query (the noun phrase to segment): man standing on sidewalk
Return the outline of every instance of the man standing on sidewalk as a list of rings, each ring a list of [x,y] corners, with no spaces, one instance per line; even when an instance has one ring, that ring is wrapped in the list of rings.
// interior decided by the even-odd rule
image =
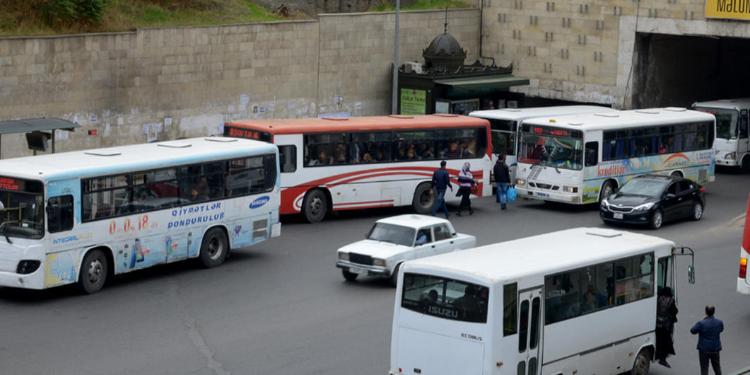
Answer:
[[[720,334],[724,328],[722,321],[714,317],[715,307],[711,305],[705,307],[706,318],[696,323],[690,330],[692,334],[698,334],[699,338],[697,348],[699,352],[699,358],[701,371],[701,375],[708,375],[708,366],[710,360],[715,375],[721,375],[720,358],[719,352],[722,350],[720,338]]]
[[[450,216],[449,215],[445,202],[445,197],[446,189],[449,188],[452,192],[452,187],[450,181],[450,175],[446,168],[447,161],[443,160],[440,164],[440,169],[435,171],[432,177],[432,185],[436,193],[436,200],[432,210],[432,215],[435,216],[439,210],[444,210],[446,219]]]

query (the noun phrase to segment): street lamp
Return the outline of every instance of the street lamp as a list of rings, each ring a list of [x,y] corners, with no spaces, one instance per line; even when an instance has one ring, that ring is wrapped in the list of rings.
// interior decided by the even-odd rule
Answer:
[[[398,99],[399,95],[398,90],[398,69],[400,57],[400,9],[400,0],[395,0],[395,13],[394,48],[392,88],[392,114],[398,114]]]

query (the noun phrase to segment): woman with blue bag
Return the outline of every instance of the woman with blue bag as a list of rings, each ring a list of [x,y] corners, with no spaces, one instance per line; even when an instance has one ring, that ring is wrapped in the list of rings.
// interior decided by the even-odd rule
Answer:
[[[508,201],[508,193],[510,182],[511,184],[510,178],[509,169],[505,161],[504,155],[500,155],[496,163],[493,168],[497,191],[496,198],[497,203],[500,203],[502,211],[506,209]]]

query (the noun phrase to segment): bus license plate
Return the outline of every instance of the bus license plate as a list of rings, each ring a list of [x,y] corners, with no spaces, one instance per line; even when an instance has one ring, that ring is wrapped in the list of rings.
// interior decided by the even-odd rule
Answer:
[[[613,213],[614,220],[615,219],[623,219],[623,214],[621,213]]]
[[[367,274],[367,270],[361,268],[351,267],[350,266],[349,271],[350,273],[354,273],[360,275],[365,275]]]

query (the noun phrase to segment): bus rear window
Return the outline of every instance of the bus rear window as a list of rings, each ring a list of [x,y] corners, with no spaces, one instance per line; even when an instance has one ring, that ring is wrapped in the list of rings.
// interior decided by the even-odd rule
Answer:
[[[408,273],[404,275],[403,291],[401,306],[406,309],[429,315],[452,320],[481,323],[486,323],[487,316],[489,288],[466,282],[436,276]]]

